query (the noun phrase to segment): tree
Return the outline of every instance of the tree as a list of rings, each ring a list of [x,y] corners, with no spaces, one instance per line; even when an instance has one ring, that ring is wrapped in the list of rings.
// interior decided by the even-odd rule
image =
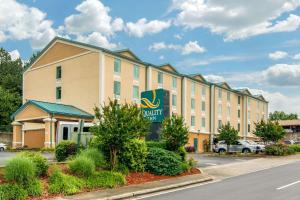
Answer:
[[[274,111],[274,112],[269,114],[269,119],[274,121],[277,120],[289,120],[298,119],[298,115],[295,113],[286,114],[285,112],[281,111]]]
[[[231,127],[230,123],[225,124],[227,125],[222,125],[222,126],[219,130],[219,140],[224,140],[227,145],[227,152],[229,152],[229,145],[230,145],[234,144],[239,137],[238,135],[238,131],[232,126]]]
[[[276,143],[284,137],[285,133],[285,132],[282,126],[280,126],[278,122],[274,122],[270,120],[266,122],[263,120],[259,121],[261,122],[255,123],[255,125],[256,127],[254,132],[252,133],[259,137],[265,142],[274,142]]]
[[[29,59],[28,62],[27,61],[24,65],[24,69],[26,70],[32,63],[33,65],[33,63],[37,58],[40,54],[42,52],[38,51],[34,53],[33,53]]]
[[[95,107],[95,116],[98,121],[98,124],[91,128],[91,132],[96,136],[98,140],[101,144],[103,149],[107,150],[108,155],[106,155],[108,159],[110,164],[110,168],[113,169],[116,167],[120,150],[128,143],[133,139],[138,139],[144,137],[148,134],[150,127],[150,121],[144,117],[142,112],[140,108],[135,104],[118,104],[117,100],[111,101],[111,99],[107,105],[102,106],[102,113],[99,107]]]
[[[16,110],[21,104],[22,86],[22,73],[23,69],[22,67],[22,63],[20,59],[12,60],[8,52],[2,48],[0,48],[0,103],[1,101],[0,108],[0,131],[10,131],[11,126],[10,125],[11,121],[10,117]]]
[[[180,116],[173,115],[171,118],[167,118],[163,121],[162,126],[162,137],[166,142],[166,148],[171,151],[177,151],[179,148],[184,146],[188,141],[188,129],[184,122],[184,119]]]

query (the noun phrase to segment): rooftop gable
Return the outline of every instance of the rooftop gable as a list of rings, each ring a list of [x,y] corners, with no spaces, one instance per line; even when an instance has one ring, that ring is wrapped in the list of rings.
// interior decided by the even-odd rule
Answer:
[[[139,61],[141,61],[131,50],[127,49],[124,49],[115,51],[117,53],[129,58]]]
[[[163,64],[159,66],[161,68],[171,72],[179,74],[179,73],[171,64],[167,63],[165,64]]]
[[[223,88],[230,89],[232,88],[229,86],[230,85],[225,82],[220,82],[222,83],[217,83],[215,84]]]
[[[205,78],[200,74],[190,74],[192,75],[188,75],[191,77],[202,82],[207,82]]]

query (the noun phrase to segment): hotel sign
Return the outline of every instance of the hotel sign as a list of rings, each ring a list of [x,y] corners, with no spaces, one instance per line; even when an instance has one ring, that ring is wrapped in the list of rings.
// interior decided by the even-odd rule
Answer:
[[[141,107],[143,111],[144,116],[150,120],[152,122],[162,122],[165,117],[169,116],[169,92],[165,90],[161,89],[158,89],[154,90],[141,92]]]

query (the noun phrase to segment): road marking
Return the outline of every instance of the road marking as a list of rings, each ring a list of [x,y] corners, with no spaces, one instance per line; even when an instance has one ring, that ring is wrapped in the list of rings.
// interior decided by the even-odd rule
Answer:
[[[277,188],[275,189],[280,190],[288,187],[294,185],[298,183],[300,183],[300,179],[299,181],[296,181],[292,183],[285,185]]]

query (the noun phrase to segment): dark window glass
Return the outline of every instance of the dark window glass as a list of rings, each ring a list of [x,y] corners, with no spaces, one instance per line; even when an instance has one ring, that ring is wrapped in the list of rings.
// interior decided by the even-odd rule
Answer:
[[[68,127],[63,127],[63,140],[68,140],[68,134],[69,130]]]
[[[56,87],[56,99],[59,99],[57,100],[61,99],[61,87]]]
[[[56,69],[56,79],[61,79],[62,71],[61,70],[61,66],[58,66]]]

